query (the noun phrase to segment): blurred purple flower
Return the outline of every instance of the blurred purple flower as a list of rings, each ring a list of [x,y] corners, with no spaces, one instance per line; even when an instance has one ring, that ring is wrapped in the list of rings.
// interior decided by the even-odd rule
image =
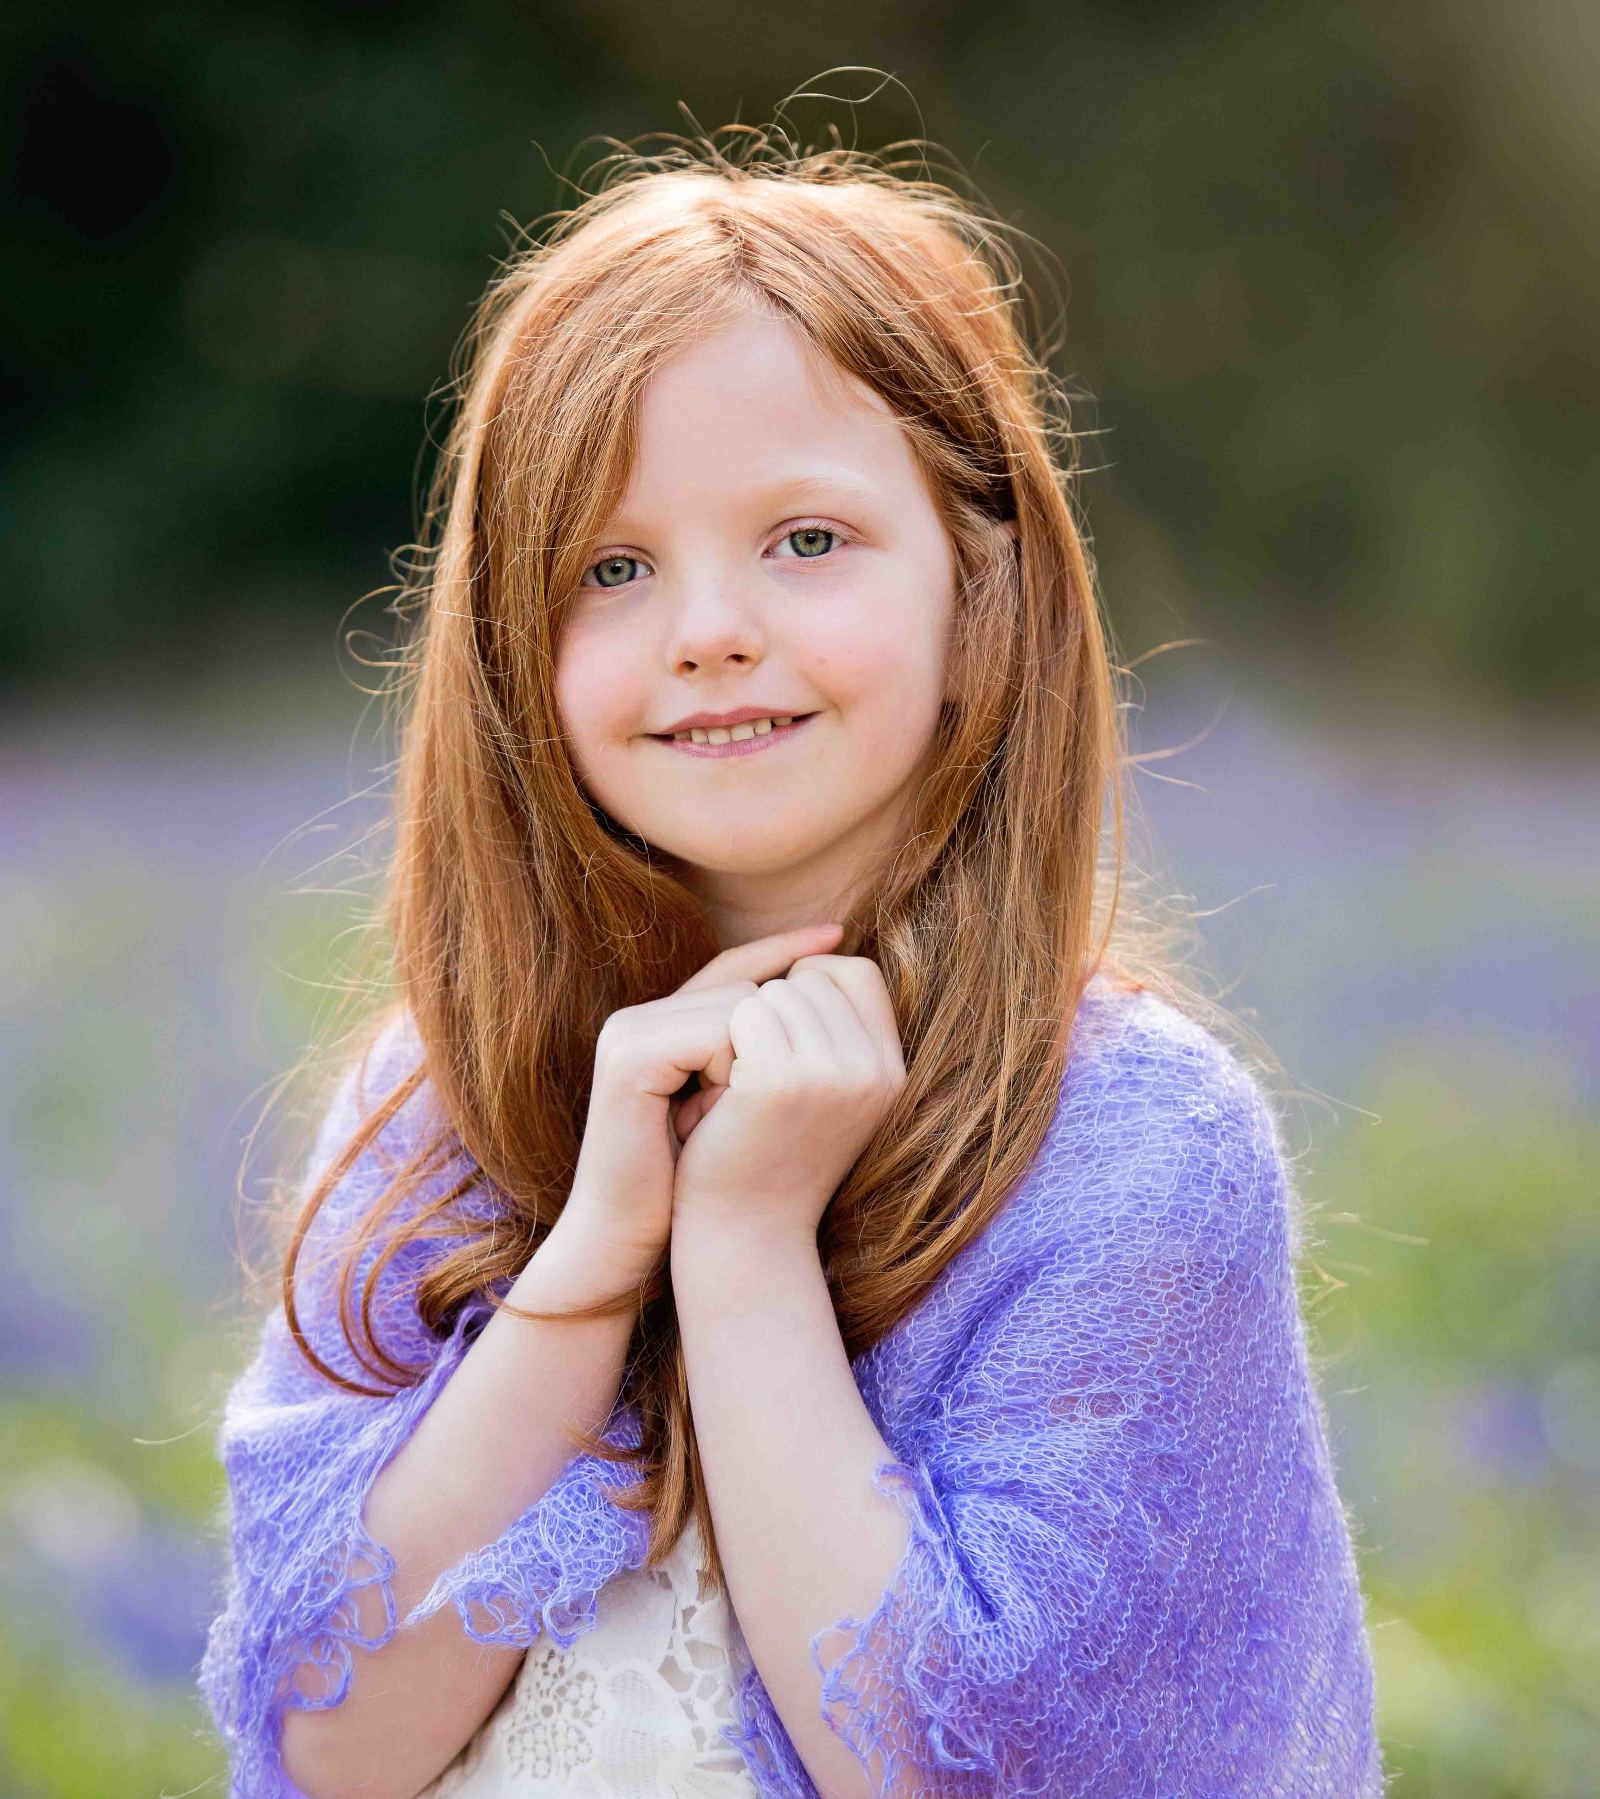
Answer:
[[[207,1625],[213,1610],[217,1562],[210,1549],[165,1523],[147,1520],[137,1542],[109,1565],[98,1570],[91,1588],[77,1595],[87,1631],[99,1637],[138,1678],[150,1683],[183,1682],[192,1678],[202,1652]]]
[[[1532,1488],[1548,1483],[1554,1462],[1541,1415],[1541,1387],[1538,1383],[1510,1380],[1486,1382],[1461,1394],[1463,1441],[1485,1470],[1510,1485]]]

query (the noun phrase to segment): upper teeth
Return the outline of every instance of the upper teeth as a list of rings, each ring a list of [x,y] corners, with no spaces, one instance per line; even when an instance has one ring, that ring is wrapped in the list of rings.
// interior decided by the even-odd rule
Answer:
[[[788,726],[792,721],[792,716],[778,716],[747,721],[731,727],[695,728],[674,733],[671,739],[676,742],[723,744],[732,741],[743,741],[755,736],[768,734],[775,726]]]

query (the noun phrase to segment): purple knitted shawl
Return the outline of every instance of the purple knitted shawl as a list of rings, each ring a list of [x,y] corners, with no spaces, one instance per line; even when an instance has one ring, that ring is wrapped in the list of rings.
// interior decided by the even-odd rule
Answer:
[[[841,1620],[811,1645],[844,1631],[846,1652],[825,1674],[823,1713],[888,1792],[1099,1799],[1369,1799],[1385,1785],[1374,1729],[1372,1668],[1351,1536],[1338,1494],[1293,1281],[1297,1206],[1274,1114],[1253,1074],[1210,1033],[1149,993],[1123,994],[1097,973],[1078,1009],[1057,1113],[1036,1158],[984,1235],[953,1261],[918,1307],[853,1365],[864,1403],[896,1457],[876,1473],[912,1524],[903,1563],[870,1617]],[[357,1652],[452,1603],[475,1640],[525,1648],[543,1631],[564,1648],[596,1622],[596,1591],[646,1556],[649,1517],[617,1509],[601,1489],[628,1483],[628,1468],[580,1455],[505,1533],[444,1572],[406,1620],[396,1620],[388,1555],[362,1527],[365,1494],[460,1362],[489,1308],[475,1300],[441,1341],[420,1325],[412,1297],[417,1276],[449,1243],[413,1242],[383,1274],[375,1329],[389,1352],[429,1367],[420,1383],[386,1399],[337,1391],[304,1365],[278,1308],[229,1396],[219,1438],[231,1559],[224,1608],[212,1624],[199,1682],[232,1757],[232,1799],[295,1796],[277,1752],[291,1674],[305,1660],[324,1670],[324,1706],[343,1700]],[[325,1360],[368,1384],[338,1331],[333,1262],[317,1270],[315,1250],[377,1196],[430,1118],[426,1082],[329,1198],[306,1246],[302,1327]],[[734,1741],[762,1795],[817,1795],[749,1657],[737,1663]],[[323,1125],[309,1180],[421,1053],[403,1014],[340,1088]],[[390,1622],[370,1642],[357,1632],[351,1593],[379,1582]],[[638,1416],[619,1406],[608,1440],[637,1444]],[[459,1153],[427,1190],[461,1175]]]

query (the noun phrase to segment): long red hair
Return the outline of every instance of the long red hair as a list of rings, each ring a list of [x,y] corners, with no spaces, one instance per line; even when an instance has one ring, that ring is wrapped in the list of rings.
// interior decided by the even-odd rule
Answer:
[[[1162,952],[1170,932],[1119,904],[1124,890],[1123,704],[1072,490],[1075,444],[1062,394],[1025,338],[1021,266],[1003,230],[977,201],[839,146],[805,154],[749,126],[614,159],[604,184],[501,264],[462,341],[452,417],[396,611],[410,624],[388,688],[401,725],[395,849],[377,929],[392,956],[389,1006],[410,1011],[423,1060],[326,1169],[294,1221],[283,1266],[283,1302],[302,1351],[329,1379],[358,1392],[389,1392],[421,1372],[388,1356],[372,1331],[371,1298],[383,1266],[413,1236],[438,1235],[460,1185],[394,1227],[357,1303],[348,1289],[358,1256],[428,1170],[427,1154],[399,1169],[344,1261],[343,1332],[377,1386],[352,1383],[315,1355],[295,1314],[295,1268],[305,1233],[347,1166],[425,1078],[439,1102],[439,1149],[462,1147],[507,1203],[494,1225],[456,1222],[461,1241],[432,1264],[414,1295],[423,1322],[442,1334],[471,1294],[505,1289],[561,1214],[581,1144],[597,1030],[611,1011],[667,994],[718,951],[704,914],[668,858],[617,827],[584,795],[565,747],[550,675],[569,597],[631,467],[639,396],[653,372],[697,334],[751,305],[778,311],[893,408],[928,476],[957,553],[959,701],[946,705],[919,808],[904,843],[851,913],[840,951],[877,960],[902,1028],[908,1078],[895,1106],[832,1199],[818,1236],[842,1334],[851,1357],[881,1338],[988,1223],[1033,1159],[1059,1101],[1069,1029],[1093,971],[1207,1011]],[[695,1445],[681,1348],[664,1263],[640,1294],[623,1396],[638,1406],[644,1439],[617,1501],[653,1513],[652,1566],[695,1514],[721,1576]]]

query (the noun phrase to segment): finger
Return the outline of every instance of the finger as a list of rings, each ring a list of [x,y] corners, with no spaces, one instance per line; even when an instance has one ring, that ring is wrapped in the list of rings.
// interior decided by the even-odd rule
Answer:
[[[752,982],[717,990],[706,990],[679,1000],[676,995],[645,1010],[630,1023],[629,1035],[620,1043],[616,1055],[627,1058],[621,1065],[637,1070],[646,1077],[647,1090],[670,1098],[691,1075],[711,1072],[713,1078],[725,1082],[731,1058],[726,1022],[733,1005],[757,990]]]
[[[721,952],[680,986],[679,992],[746,979],[756,982],[782,975],[798,957],[830,948],[842,938],[844,927],[838,920],[809,925],[757,939]]]
[[[703,1088],[688,1096],[676,1109],[673,1119],[673,1127],[680,1143],[684,1142],[727,1090],[723,1085],[710,1088]]]
[[[702,1080],[709,1085],[720,1087],[726,1086],[730,1076],[734,1052],[731,1039],[726,1037],[726,1026],[724,1039],[701,1072]]]
[[[686,1141],[703,1110],[703,1091],[696,1091],[677,1104],[671,1111],[672,1129],[679,1143]]]
[[[825,1061],[834,1059],[830,1035],[811,1000],[785,979],[777,978],[762,984],[759,994],[781,1020],[794,1051],[812,1061]]]
[[[836,1054],[851,1064],[878,1068],[882,1059],[876,1035],[862,1019],[851,999],[832,976],[824,958],[798,965],[784,978],[783,985],[802,994],[810,1001],[821,1020]]]
[[[821,954],[799,960],[789,972],[792,976],[814,966],[826,973],[847,997],[889,1066],[904,1069],[903,1052],[900,1032],[889,993],[880,968],[869,958]]]
[[[754,1062],[783,1060],[793,1051],[785,1021],[770,1005],[763,994],[759,993],[736,1006],[729,1020],[730,1035],[736,1058]]]

